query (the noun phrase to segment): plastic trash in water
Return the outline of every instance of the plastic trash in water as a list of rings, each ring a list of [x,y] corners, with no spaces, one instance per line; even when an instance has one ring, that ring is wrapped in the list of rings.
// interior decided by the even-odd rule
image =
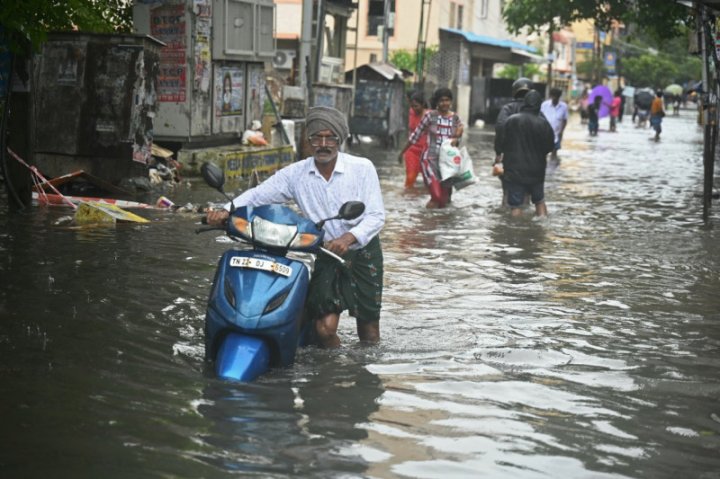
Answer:
[[[156,205],[159,209],[160,208],[166,209],[171,208],[175,205],[174,204],[171,200],[164,196],[162,196],[157,200]]]

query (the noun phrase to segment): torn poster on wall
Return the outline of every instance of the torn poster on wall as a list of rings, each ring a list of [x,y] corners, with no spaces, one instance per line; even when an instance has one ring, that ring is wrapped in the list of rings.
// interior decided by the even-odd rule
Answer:
[[[158,101],[163,102],[186,102],[186,22],[184,12],[184,5],[162,5],[151,10],[151,35],[167,45],[161,50],[160,59],[160,66],[158,86]]]

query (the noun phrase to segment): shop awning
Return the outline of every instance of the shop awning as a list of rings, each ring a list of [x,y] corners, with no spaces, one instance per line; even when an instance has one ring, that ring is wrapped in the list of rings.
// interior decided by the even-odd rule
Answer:
[[[471,32],[450,28],[440,28],[441,31],[444,31],[464,37],[464,39],[470,43],[478,44],[525,51],[533,54],[537,53],[537,49],[531,46],[520,43],[512,40],[495,38],[490,36],[476,34]]]
[[[544,63],[547,61],[543,56],[528,52],[530,51],[513,48],[512,47],[511,52],[514,59],[519,60],[530,61],[536,63]]]

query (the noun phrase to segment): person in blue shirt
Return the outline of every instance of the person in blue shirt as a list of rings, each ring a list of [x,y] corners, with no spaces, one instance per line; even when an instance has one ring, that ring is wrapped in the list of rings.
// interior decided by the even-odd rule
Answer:
[[[293,200],[306,217],[314,222],[335,216],[342,204],[348,201],[362,201],[366,207],[364,212],[358,219],[327,222],[324,227],[326,234],[325,247],[346,260],[348,266],[343,266],[334,259],[322,254],[317,257],[306,303],[306,314],[316,321],[316,331],[320,344],[326,347],[337,347],[341,344],[337,332],[340,314],[346,310],[356,318],[358,336],[362,341],[377,342],[380,338],[379,324],[383,284],[383,257],[379,236],[385,221],[385,212],[378,176],[372,161],[339,151],[340,147],[350,134],[345,115],[331,107],[312,107],[306,119],[306,129],[313,156],[292,164],[280,170],[265,181],[235,198],[232,203],[237,207],[284,203]],[[225,209],[207,212],[208,224],[221,225],[229,217],[229,203]]]

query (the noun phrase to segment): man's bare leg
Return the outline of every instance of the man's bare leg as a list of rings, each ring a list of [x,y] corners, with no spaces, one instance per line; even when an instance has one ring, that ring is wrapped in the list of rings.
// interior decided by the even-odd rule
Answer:
[[[379,321],[365,322],[361,322],[360,320],[356,320],[358,336],[360,340],[365,342],[376,343],[380,341]]]
[[[546,204],[543,200],[535,205],[535,212],[536,216],[541,217],[546,217],[548,213]]]
[[[317,320],[315,324],[317,334],[322,346],[326,348],[336,348],[340,346],[340,340],[337,334],[337,332],[339,321],[339,314],[331,313]]]

